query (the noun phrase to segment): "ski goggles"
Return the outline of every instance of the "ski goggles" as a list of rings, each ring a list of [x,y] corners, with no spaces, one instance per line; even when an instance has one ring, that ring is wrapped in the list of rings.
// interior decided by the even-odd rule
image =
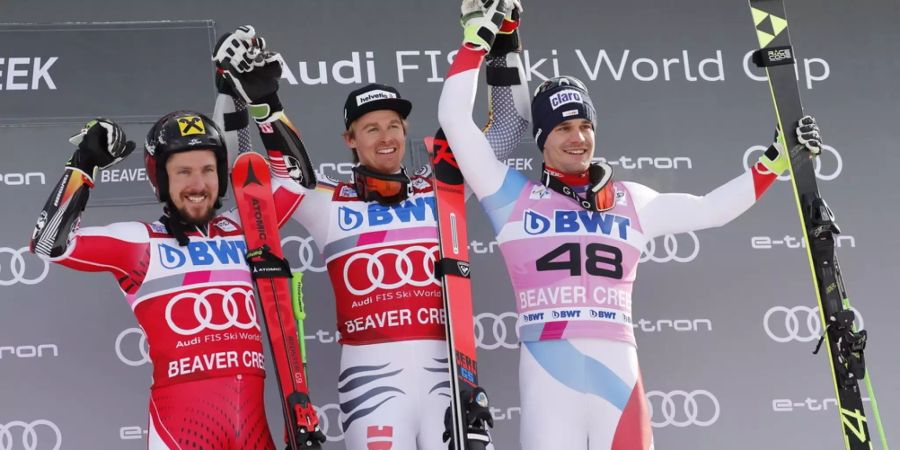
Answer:
[[[354,182],[357,194],[364,201],[390,205],[399,203],[408,198],[410,194],[410,180],[403,167],[398,174],[389,174],[377,173],[362,165],[358,165],[353,168],[354,176]]]

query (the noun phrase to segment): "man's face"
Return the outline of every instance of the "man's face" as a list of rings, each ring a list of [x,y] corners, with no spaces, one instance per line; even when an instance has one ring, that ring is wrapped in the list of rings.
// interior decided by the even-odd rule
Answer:
[[[350,132],[344,135],[346,145],[350,148],[356,148],[360,163],[377,172],[388,174],[396,173],[400,170],[405,152],[406,131],[404,122],[398,113],[392,110],[377,110],[365,114],[351,124]]]
[[[166,167],[169,183],[169,194],[173,204],[183,218],[191,224],[198,225],[206,224],[215,214],[215,205],[219,190],[216,158],[212,150],[194,150],[185,152],[176,153],[170,156],[166,162]]]
[[[588,120],[579,118],[564,121],[551,130],[546,139],[543,152],[544,161],[548,166],[565,174],[578,175],[587,171],[594,155],[594,131],[592,123]]]

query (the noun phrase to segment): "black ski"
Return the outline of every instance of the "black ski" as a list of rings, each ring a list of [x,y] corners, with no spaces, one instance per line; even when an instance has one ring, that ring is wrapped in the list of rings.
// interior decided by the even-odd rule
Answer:
[[[804,115],[795,73],[795,55],[791,45],[783,0],[749,0],[754,25],[760,48],[753,54],[755,65],[766,68],[781,137],[781,144],[789,153],[791,178],[796,204],[804,231],[805,246],[821,317],[825,331],[814,353],[818,351],[823,342],[828,352],[842,426],[845,448],[849,450],[872,450],[872,440],[859,383],[866,375],[864,352],[867,340],[866,331],[854,329],[855,315],[849,304],[835,250],[835,236],[841,232],[834,221],[834,215],[819,193],[813,162],[807,150],[800,144],[794,131],[798,122]],[[878,426],[881,430],[871,385],[867,379],[868,390]],[[883,448],[887,448],[882,429]]]

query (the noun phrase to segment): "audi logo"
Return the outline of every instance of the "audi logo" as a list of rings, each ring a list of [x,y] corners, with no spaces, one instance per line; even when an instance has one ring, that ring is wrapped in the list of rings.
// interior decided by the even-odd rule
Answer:
[[[27,247],[16,249],[5,247],[0,247],[0,286],[11,286],[19,283],[27,285],[34,285],[39,283],[45,279],[49,271],[49,262],[32,254]],[[31,255],[27,259],[32,260],[37,260],[41,266],[41,270],[39,274],[35,275],[33,270],[29,271],[26,267],[34,267],[34,262],[26,263],[26,258],[25,254]]]
[[[355,253],[344,263],[343,274],[346,287],[351,294],[358,296],[364,296],[373,292],[377,289],[396,289],[405,285],[420,287],[439,284],[434,274],[434,266],[438,253],[438,246],[426,247],[422,245],[414,245],[401,250],[390,248],[381,249],[374,253]],[[365,261],[366,286],[354,286],[350,279],[349,274],[356,261]],[[387,282],[388,274],[385,264],[389,264],[390,256],[394,257],[393,267],[398,279],[394,282]],[[359,269],[359,263],[354,268]]]
[[[292,236],[286,236],[281,242],[286,254],[291,247],[295,242],[298,246],[296,262],[299,266],[290,266],[293,271],[322,273],[326,270],[326,266],[314,244],[313,240],[311,236],[304,237]],[[294,258],[288,258],[288,260],[293,262]]]
[[[670,426],[681,428],[691,426],[708,427],[717,421],[720,415],[720,406],[718,400],[711,392],[704,390],[696,390],[689,392],[681,390],[674,390],[670,392],[650,391],[645,394],[648,404],[651,424],[655,429]]]
[[[646,247],[641,255],[639,262],[644,262],[651,261],[659,263],[673,262],[686,263],[695,260],[699,252],[700,246],[699,239],[693,231],[680,234],[669,234],[647,241]],[[679,236],[686,235],[689,239],[680,244]],[[662,245],[658,246],[656,240],[662,238]]]
[[[0,423],[0,450],[16,450],[20,448],[16,444],[21,443],[24,450],[52,449],[56,450],[60,449],[62,440],[61,432],[57,425],[49,420],[41,419],[29,422],[19,421],[14,421],[4,424]],[[51,440],[49,434],[52,430],[53,436]],[[39,433],[41,429],[46,429],[47,431]]]
[[[142,330],[138,328],[129,328],[122,331],[116,338],[115,347],[116,354],[120,361],[127,365],[134,367],[141,366],[150,362],[149,352],[149,348],[146,337]],[[137,338],[128,339],[130,342],[136,340],[136,347],[132,344],[125,345],[124,342],[130,335],[136,335]],[[124,351],[126,346],[129,350],[128,352]]]
[[[246,330],[254,328],[259,329],[252,290],[236,287],[228,290],[217,288],[207,289],[200,293],[186,292],[177,295],[170,299],[165,309],[165,318],[171,330],[181,335],[193,335],[205,330],[222,331],[234,327]],[[191,302],[193,315],[197,325],[190,328],[183,328],[177,324],[173,315],[173,310],[183,299]],[[218,310],[223,312],[226,320],[222,323],[215,323],[214,318]],[[212,303],[208,299],[218,297],[221,307],[214,311]],[[243,306],[243,322],[239,309],[239,301],[235,298],[236,294],[241,298]],[[183,313],[177,316],[183,318]]]
[[[341,421],[342,414],[339,405],[335,403],[331,403],[316,408],[320,429],[326,437],[328,442],[338,442],[344,440],[344,436]]]
[[[792,341],[805,342],[817,341],[823,333],[821,320],[818,307],[797,306],[790,308],[783,306],[776,306],[769,309],[764,315],[763,324],[766,334],[773,340],[780,343],[784,343]],[[854,309],[856,320],[857,329],[861,329],[865,326],[862,315]],[[783,322],[778,319],[784,314]]]
[[[828,181],[836,179],[842,173],[843,165],[843,161],[841,156],[837,150],[833,147],[828,145],[822,145],[823,152],[814,160],[814,170],[817,178],[821,180]],[[748,170],[752,165],[756,163],[757,158],[753,158],[752,155],[757,152],[761,153],[766,151],[767,147],[759,146],[752,146],[746,150],[743,156],[744,167]],[[823,159],[826,159],[824,154],[832,154],[835,161],[831,170],[832,164],[828,163],[829,170],[823,169]],[[778,180],[789,180],[790,176],[789,172],[778,176]]]
[[[516,312],[506,312],[498,315],[491,313],[480,313],[474,317],[474,335],[477,347],[487,350],[494,350],[499,348],[514,349],[519,348],[518,335],[516,325],[518,317]]]

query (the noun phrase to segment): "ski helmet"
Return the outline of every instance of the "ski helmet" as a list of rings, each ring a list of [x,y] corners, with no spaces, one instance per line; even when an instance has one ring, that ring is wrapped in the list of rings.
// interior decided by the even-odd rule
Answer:
[[[579,118],[587,119],[594,125],[596,112],[585,85],[577,78],[570,76],[561,76],[548,79],[542,83],[535,89],[532,102],[533,135],[541,152],[548,134],[554,127],[567,120]]]
[[[165,165],[168,158],[175,153],[197,150],[210,150],[215,154],[219,187],[218,198],[222,198],[227,190],[228,175],[227,152],[223,137],[217,125],[205,115],[197,112],[184,110],[170,113],[159,119],[148,132],[145,143],[144,160],[148,178],[159,201],[166,203],[170,203],[168,176]]]

